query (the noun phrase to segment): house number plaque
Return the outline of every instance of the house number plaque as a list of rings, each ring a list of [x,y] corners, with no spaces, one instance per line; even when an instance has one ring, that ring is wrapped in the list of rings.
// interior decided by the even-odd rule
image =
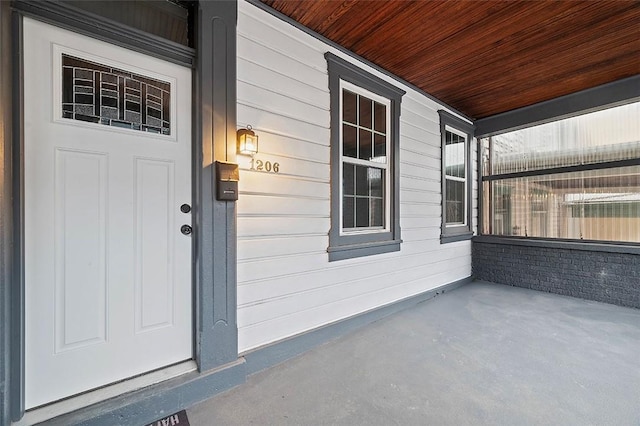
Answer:
[[[277,162],[264,161],[252,158],[250,164],[250,170],[265,172],[270,173],[279,173],[280,169],[280,164]]]

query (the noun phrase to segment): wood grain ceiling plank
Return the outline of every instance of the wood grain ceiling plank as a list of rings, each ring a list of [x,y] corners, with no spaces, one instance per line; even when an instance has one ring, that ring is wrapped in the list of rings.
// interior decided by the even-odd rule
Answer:
[[[576,92],[582,88],[585,81],[596,86],[610,81],[610,71],[601,71],[603,66],[610,64],[609,60],[604,61],[586,66],[575,74],[554,80],[552,76],[543,76],[538,79],[538,84],[528,88],[522,85],[515,87],[503,87],[497,86],[485,89],[467,96],[453,97],[452,100],[470,109],[476,118],[482,118],[502,111],[506,111]],[[523,99],[527,100],[524,104]]]
[[[432,51],[428,54],[433,62],[444,69],[451,66],[458,70],[467,69],[478,71],[477,67],[485,68],[500,64],[504,67],[524,57],[529,57],[539,58],[548,49],[558,51],[557,47],[563,40],[567,40],[577,33],[567,20],[576,15],[575,3],[565,1],[563,10],[555,9],[549,10],[545,8],[525,11],[516,15],[517,19],[492,28],[486,32],[477,34],[481,39],[490,40],[489,44],[469,43],[473,38],[473,34],[463,34],[458,38],[450,41],[453,45],[470,46],[470,48],[461,48],[454,51],[446,48]],[[580,23],[586,26],[594,25],[600,18],[594,18]],[[433,83],[427,76],[420,80],[422,84],[429,85]],[[538,15],[539,22],[533,25],[527,23],[534,22],[532,14]],[[412,74],[412,69],[405,72],[409,78],[419,78]],[[563,51],[571,46],[562,46]],[[598,6],[594,1],[589,4]],[[553,43],[548,42],[553,39]]]
[[[595,85],[601,84],[640,73],[640,37],[632,24],[637,21],[632,17],[621,20],[619,29],[606,35],[600,31],[591,32],[590,36],[577,34],[569,54],[560,55],[555,52],[533,52],[533,55],[510,67],[506,73],[503,68],[492,67],[484,71],[484,79],[476,80],[474,75],[461,73],[453,80],[439,84],[434,95],[453,102],[457,99],[469,97],[474,93],[484,92],[485,88],[517,88],[522,93],[535,86],[546,86],[545,90],[551,92],[543,78],[548,75],[555,81],[562,81],[564,76],[579,73],[584,73],[593,68],[591,64],[600,64],[597,66],[605,66],[609,77],[608,81],[593,80]],[[565,94],[584,89],[581,85],[568,86],[564,83],[559,83],[569,91]],[[527,99],[528,104],[551,98],[542,99]],[[582,81],[586,83],[589,75],[585,73]],[[627,58],[623,62],[620,58],[621,54]]]
[[[326,16],[317,23],[313,22],[311,23],[315,29],[318,33],[323,34],[330,30],[330,29],[335,23],[339,21],[341,17],[346,16],[351,11],[353,7],[356,3],[353,1],[341,1],[339,6],[334,6]]]
[[[588,87],[593,87],[638,74],[629,71],[629,67],[624,64],[634,63],[633,68],[636,69],[637,53],[633,52],[626,55],[617,55],[613,58],[605,58],[600,61],[586,64],[570,75],[535,75],[523,81],[517,81],[515,85],[507,87],[488,87],[466,95],[452,97],[453,101],[472,111],[475,118],[481,118],[573,93]],[[612,72],[620,76],[611,81]],[[535,84],[529,82],[535,80]],[[527,102],[523,103],[524,98]]]
[[[316,3],[314,2],[295,0],[291,0],[284,2],[269,0],[260,0],[264,3],[278,11],[303,24],[303,16],[323,15],[330,12],[329,10],[316,8]]]
[[[421,88],[469,116],[480,118],[556,97],[640,73],[640,0],[515,1],[403,1],[332,1],[262,0],[267,4],[359,55]]]
[[[373,3],[358,1],[353,6],[349,14],[345,14],[336,19],[326,30],[323,34],[328,38],[337,42],[352,51],[357,53],[354,48],[355,44],[370,36],[373,30],[381,25],[389,19],[393,18],[396,5],[392,2],[375,2]],[[314,23],[314,26],[322,24],[320,23]],[[370,6],[375,3],[375,7]]]
[[[456,28],[455,32],[449,33],[442,23],[435,27],[444,37],[425,37],[416,42],[407,57],[389,64],[395,69],[401,70],[410,76],[414,73],[419,75],[422,69],[421,62],[416,60],[418,56],[424,58],[433,69],[444,68],[445,61],[455,62],[461,58],[474,58],[479,52],[490,51],[496,43],[500,43],[511,30],[514,22],[521,24],[517,19],[523,22],[528,22],[527,16],[521,17],[522,6],[521,2],[500,2],[489,10],[481,1],[468,7],[470,16],[479,16],[473,11],[481,11],[480,17],[470,22],[465,20],[463,26],[453,23],[460,18],[453,16],[447,25]],[[532,13],[538,13],[544,10],[544,3],[533,2],[531,8]],[[509,27],[509,31],[504,30]]]
[[[513,80],[520,74],[524,74],[525,80],[534,83],[536,76],[536,72],[551,74],[563,73],[570,68],[576,68],[580,64],[592,61],[600,61],[599,55],[611,56],[615,58],[617,52],[624,54],[637,52],[636,70],[640,71],[640,34],[631,24],[635,21],[635,17],[628,15],[623,18],[616,17],[617,31],[604,32],[611,27],[610,22],[602,22],[592,27],[595,31],[584,34],[573,34],[562,41],[558,41],[552,48],[545,47],[541,49],[530,49],[514,57],[513,61],[493,62],[490,67],[485,64],[480,65],[486,70],[485,77],[489,76],[493,78],[479,79],[477,86],[471,90],[481,89],[483,85],[490,85],[501,80]],[[474,76],[454,69],[451,74],[459,72],[458,81],[452,80],[438,84],[439,90],[452,90],[473,82]],[[499,65],[509,64],[508,73],[504,72],[505,68]],[[431,83],[423,80],[424,85]],[[557,51],[559,45],[561,50]],[[459,68],[464,71],[464,67]]]
[[[420,2],[392,1],[394,8],[390,13],[387,20],[369,31],[368,37],[361,38],[358,42],[353,44],[354,51],[365,57],[375,57],[386,58],[390,55],[399,54],[405,56],[410,54],[407,50],[417,41],[424,37],[432,38],[434,34],[432,27],[437,23],[436,16],[455,13],[452,8],[447,6],[444,2],[437,1],[429,2]],[[424,12],[428,7],[429,13]],[[398,46],[403,46],[399,50]]]

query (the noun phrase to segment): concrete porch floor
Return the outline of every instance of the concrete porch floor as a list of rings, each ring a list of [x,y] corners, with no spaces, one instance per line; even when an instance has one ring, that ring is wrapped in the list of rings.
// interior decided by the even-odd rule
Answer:
[[[640,425],[640,310],[621,307],[484,282],[475,282],[378,321],[284,363],[250,376],[246,383],[190,408],[187,412],[192,425],[457,425],[474,424],[527,425]]]

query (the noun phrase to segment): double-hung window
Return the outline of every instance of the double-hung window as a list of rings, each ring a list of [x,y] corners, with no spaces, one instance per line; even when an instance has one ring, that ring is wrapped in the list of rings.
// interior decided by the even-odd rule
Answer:
[[[388,186],[390,169],[387,154],[390,150],[388,132],[390,101],[347,82],[341,81],[342,104],[341,153],[342,175],[341,231],[343,235],[358,232],[384,231],[389,229],[389,201]]]
[[[473,125],[462,120],[445,111],[439,111],[440,120],[442,155],[442,213],[441,242],[443,243],[468,239],[472,236],[471,223],[471,170],[470,141],[473,136]]]
[[[331,102],[331,222],[329,260],[337,260],[400,250],[398,182],[399,118],[401,97],[405,93],[384,81],[331,54],[327,53]]]

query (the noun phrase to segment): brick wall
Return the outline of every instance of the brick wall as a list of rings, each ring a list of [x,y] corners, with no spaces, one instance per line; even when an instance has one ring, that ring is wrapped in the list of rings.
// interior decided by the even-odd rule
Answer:
[[[484,242],[474,241],[472,247],[472,271],[474,278],[504,284],[613,304],[629,307],[640,308],[640,254],[610,252],[573,249]]]

